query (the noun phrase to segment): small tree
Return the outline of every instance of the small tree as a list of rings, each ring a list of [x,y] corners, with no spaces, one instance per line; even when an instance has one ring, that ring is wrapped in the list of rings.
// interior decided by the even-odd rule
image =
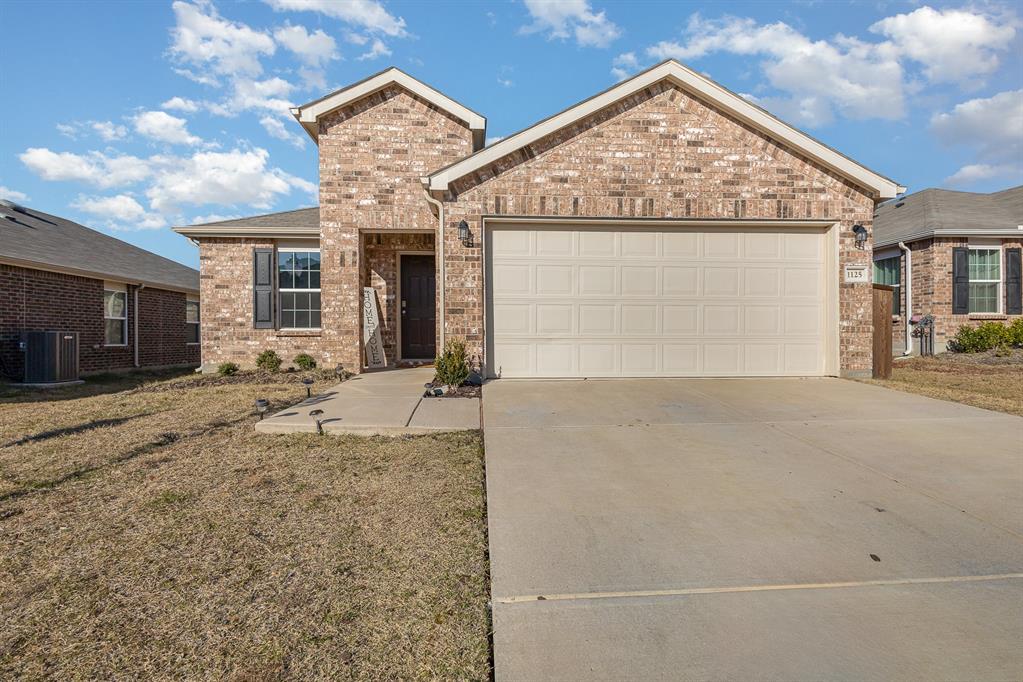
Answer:
[[[443,352],[435,360],[436,381],[444,385],[456,387],[462,385],[471,373],[464,342],[457,340],[451,340],[446,345]]]
[[[315,360],[311,355],[304,353],[300,353],[294,357],[293,362],[300,370],[307,371],[316,368],[317,364]]]
[[[257,368],[270,372],[278,372],[282,364],[282,360],[274,350],[265,350],[257,356],[256,363]]]

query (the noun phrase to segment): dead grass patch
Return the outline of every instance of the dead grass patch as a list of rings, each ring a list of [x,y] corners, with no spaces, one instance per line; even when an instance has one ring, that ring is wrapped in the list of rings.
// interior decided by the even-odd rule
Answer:
[[[187,377],[158,379],[157,383],[45,402],[0,402],[0,475],[0,677],[73,679],[124,678],[252,679],[317,678],[345,679],[488,678],[488,577],[481,443],[477,433],[447,434],[398,439],[255,434],[254,398],[267,397],[276,409],[300,400],[306,388],[290,379],[215,383]]]

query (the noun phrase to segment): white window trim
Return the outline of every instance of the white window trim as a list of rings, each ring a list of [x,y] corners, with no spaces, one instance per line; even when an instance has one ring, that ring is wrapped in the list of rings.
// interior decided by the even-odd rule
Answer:
[[[126,288],[112,287],[107,283],[104,284],[104,308],[103,312],[104,326],[104,347],[120,348],[128,346],[128,298]],[[122,294],[124,297],[124,317],[108,317],[106,309],[105,300],[107,293]],[[106,336],[106,320],[118,320],[122,321],[123,336],[125,341],[119,344],[113,343],[107,343]]]
[[[969,310],[969,288],[967,299],[968,314],[972,316],[997,315],[1003,315],[1004,307],[1004,276],[1003,249],[1001,244],[982,244],[971,243],[967,246],[971,250],[998,251],[998,258],[999,278],[996,280],[976,280],[968,276],[968,285],[975,283],[997,283],[996,296],[997,311],[992,312],[982,312]],[[966,265],[969,271],[969,259]]]
[[[201,344],[201,324],[202,308],[201,303],[198,299],[191,296],[186,297],[186,319],[185,321],[186,325],[195,325],[197,328],[199,341],[195,342],[186,341],[186,346],[197,346]],[[188,305],[193,303],[199,306],[199,321],[193,322],[188,321],[187,316],[187,309]]]
[[[322,256],[320,246],[311,247],[299,246],[278,246],[276,253],[276,259],[274,271],[274,275],[277,280],[278,285],[277,290],[277,296],[278,316],[280,312],[280,303],[281,299],[280,294],[285,293],[308,293],[315,292],[321,294],[321,326],[313,327],[278,327],[276,331],[283,332],[322,332]],[[311,288],[300,289],[293,288],[283,288],[279,287],[279,273],[280,253],[316,253],[321,255],[321,288]]]

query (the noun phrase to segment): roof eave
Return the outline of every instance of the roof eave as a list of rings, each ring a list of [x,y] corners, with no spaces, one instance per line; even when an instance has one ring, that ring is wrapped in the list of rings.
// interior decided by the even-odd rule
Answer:
[[[320,228],[285,226],[254,226],[234,225],[232,226],[180,226],[172,228],[174,232],[187,237],[264,237],[268,238],[281,237],[287,238],[298,237],[320,237]]]
[[[935,237],[969,237],[992,238],[1023,238],[1023,229],[1015,228],[1004,228],[1000,229],[980,230],[945,229],[925,229],[900,237],[878,239],[875,232],[874,248],[896,245],[901,242],[908,243]]]
[[[142,285],[152,288],[183,293],[199,294],[200,290],[198,286],[193,288],[179,285],[140,278],[129,278],[119,274],[70,267],[49,263],[5,256],[0,256],[0,264],[4,264],[29,269],[60,273],[93,279],[118,282],[133,285]]]

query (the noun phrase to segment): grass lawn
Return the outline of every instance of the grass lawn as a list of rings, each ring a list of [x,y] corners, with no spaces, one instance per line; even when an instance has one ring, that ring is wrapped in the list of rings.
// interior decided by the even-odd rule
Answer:
[[[306,393],[297,376],[244,373],[230,378],[151,374],[101,378],[82,386],[45,392],[0,390],[0,678],[100,679],[164,678],[266,680],[288,678],[377,679],[443,678],[486,679],[490,676],[487,554],[482,445],[477,432],[400,438],[319,437],[313,434],[256,435],[252,403],[258,396],[270,399],[274,411],[297,401]],[[334,382],[323,378],[313,390],[322,390]]]
[[[895,360],[892,379],[888,380],[868,380],[868,382],[886,387],[935,398],[958,402],[981,408],[1023,416],[1023,351],[1015,351],[1011,357],[1000,358],[992,354],[944,354],[932,357]]]

